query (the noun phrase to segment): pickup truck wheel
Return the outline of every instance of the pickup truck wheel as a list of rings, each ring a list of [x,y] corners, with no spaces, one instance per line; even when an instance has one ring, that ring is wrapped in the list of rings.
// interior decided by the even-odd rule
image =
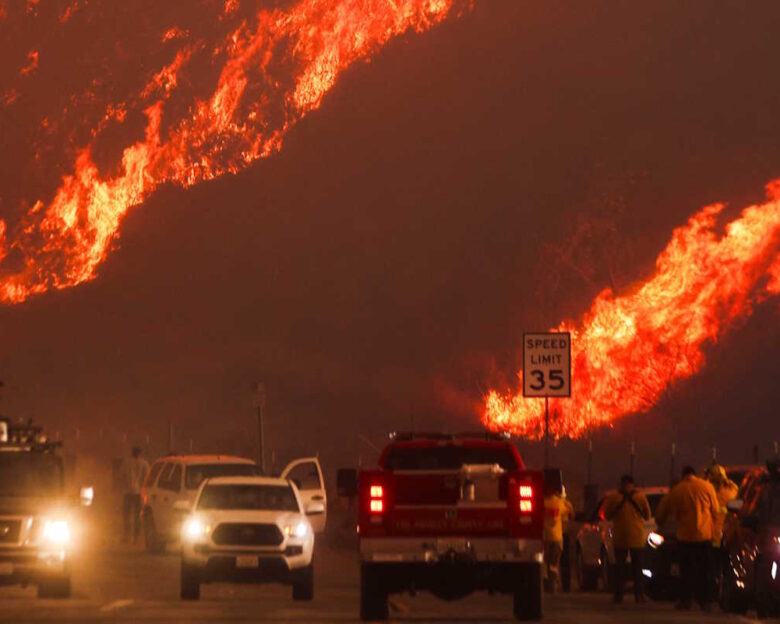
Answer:
[[[543,594],[542,571],[541,565],[536,565],[520,570],[518,581],[513,597],[513,611],[515,619],[519,621],[541,621],[543,610]]]
[[[364,621],[379,621],[388,619],[388,593],[380,572],[373,564],[361,564],[360,579],[360,618]]]
[[[313,564],[310,564],[299,572],[299,576],[293,584],[292,589],[292,597],[294,601],[312,601],[314,594],[314,583]]]
[[[597,568],[585,565],[583,555],[581,550],[578,546],[577,551],[577,557],[576,566],[578,586],[581,591],[595,591],[598,587],[598,583],[600,572]]]
[[[182,562],[181,567],[181,586],[180,595],[182,600],[198,600],[200,597],[200,577],[198,571],[195,567]]]
[[[38,597],[43,598],[66,599],[71,597],[71,580],[69,575],[64,577],[49,579],[40,582],[38,586]]]
[[[160,537],[156,531],[154,520],[150,512],[144,513],[143,525],[146,552],[154,554],[164,553],[166,545],[165,540]]]

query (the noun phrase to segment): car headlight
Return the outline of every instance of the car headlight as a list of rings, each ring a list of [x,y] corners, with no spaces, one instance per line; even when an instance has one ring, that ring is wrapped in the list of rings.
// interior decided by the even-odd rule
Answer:
[[[300,522],[294,525],[289,525],[285,526],[284,532],[286,536],[291,537],[302,538],[306,537],[309,531],[309,527],[307,523],[303,522]]]
[[[194,517],[190,517],[183,523],[181,533],[182,541],[193,542],[199,541],[205,538],[211,531],[211,526],[205,523],[200,518]]]
[[[655,532],[650,532],[648,536],[647,541],[648,545],[652,547],[657,549],[664,543],[665,539],[663,536]]]
[[[70,529],[67,521],[63,519],[54,520],[48,518],[44,523],[42,535],[43,540],[57,546],[64,546],[70,542],[71,536]]]
[[[780,545],[780,536],[775,536],[774,535],[773,540],[775,544],[776,545]]]

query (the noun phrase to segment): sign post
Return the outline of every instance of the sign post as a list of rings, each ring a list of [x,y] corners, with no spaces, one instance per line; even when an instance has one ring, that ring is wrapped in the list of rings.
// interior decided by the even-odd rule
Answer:
[[[545,397],[544,461],[545,468],[549,467],[549,397],[571,397],[571,335],[567,332],[548,332],[544,333],[524,333],[523,338],[523,397]]]

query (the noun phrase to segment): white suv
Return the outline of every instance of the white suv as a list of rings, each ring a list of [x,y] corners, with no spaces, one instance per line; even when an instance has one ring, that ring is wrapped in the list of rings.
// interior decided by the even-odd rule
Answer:
[[[205,480],[199,491],[192,511],[182,526],[181,599],[198,600],[202,583],[231,581],[236,582],[274,582],[292,585],[292,599],[310,601],[313,597],[313,566],[314,532],[306,514],[323,510],[323,503],[316,501],[305,506],[294,482],[281,478],[253,477],[221,477]]]
[[[191,509],[199,488],[204,479],[225,476],[256,476],[260,474],[260,469],[253,460],[229,455],[173,455],[158,459],[152,466],[142,489],[142,512],[146,549],[150,552],[164,552],[167,543],[179,541],[182,520]],[[327,501],[322,470],[317,457],[296,459],[288,464],[280,476],[295,482],[305,507],[311,503],[322,503],[313,507],[322,511],[310,514],[310,521],[317,533],[325,530]]]

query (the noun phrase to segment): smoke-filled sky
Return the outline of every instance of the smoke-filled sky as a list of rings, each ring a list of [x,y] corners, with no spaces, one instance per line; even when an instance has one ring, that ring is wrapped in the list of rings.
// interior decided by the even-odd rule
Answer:
[[[252,382],[266,382],[269,441],[281,457],[317,449],[334,464],[370,454],[357,432],[378,443],[378,433],[411,425],[463,429],[478,428],[480,399],[489,387],[514,385],[522,333],[580,317],[603,286],[624,288],[647,276],[674,229],[705,204],[723,200],[736,210],[763,198],[763,184],[780,175],[780,85],[776,79],[778,3],[643,3],[486,0],[421,34],[408,33],[391,40],[367,62],[351,65],[316,109],[287,131],[281,151],[242,170],[186,189],[165,184],[125,217],[118,242],[92,282],[0,308],[0,379],[5,380],[1,410],[15,416],[33,416],[69,436],[77,425],[83,439],[102,426],[141,440],[147,431],[161,439],[169,421],[202,449],[235,435],[253,436]],[[35,199],[51,197],[79,147],[90,140],[82,121],[96,113],[90,92],[105,106],[147,83],[175,50],[160,39],[174,25],[194,38],[218,27],[219,2],[78,3],[69,26],[59,22],[66,4],[20,2],[0,4],[0,217],[12,225]],[[703,373],[680,385],[658,408],[596,434],[602,474],[633,437],[642,457],[660,458],[674,437],[689,460],[704,463],[713,444],[734,461],[747,460],[750,445],[780,437],[777,424],[778,314],[776,299],[709,350]],[[584,223],[594,225],[584,274],[557,265],[553,248],[569,245]],[[557,451],[560,464],[578,469],[582,445],[564,444]],[[99,144],[107,163],[127,139],[118,132]],[[128,133],[143,133],[144,119],[127,120]],[[258,2],[243,1],[239,9],[251,17]],[[215,82],[205,68],[199,79]]]

